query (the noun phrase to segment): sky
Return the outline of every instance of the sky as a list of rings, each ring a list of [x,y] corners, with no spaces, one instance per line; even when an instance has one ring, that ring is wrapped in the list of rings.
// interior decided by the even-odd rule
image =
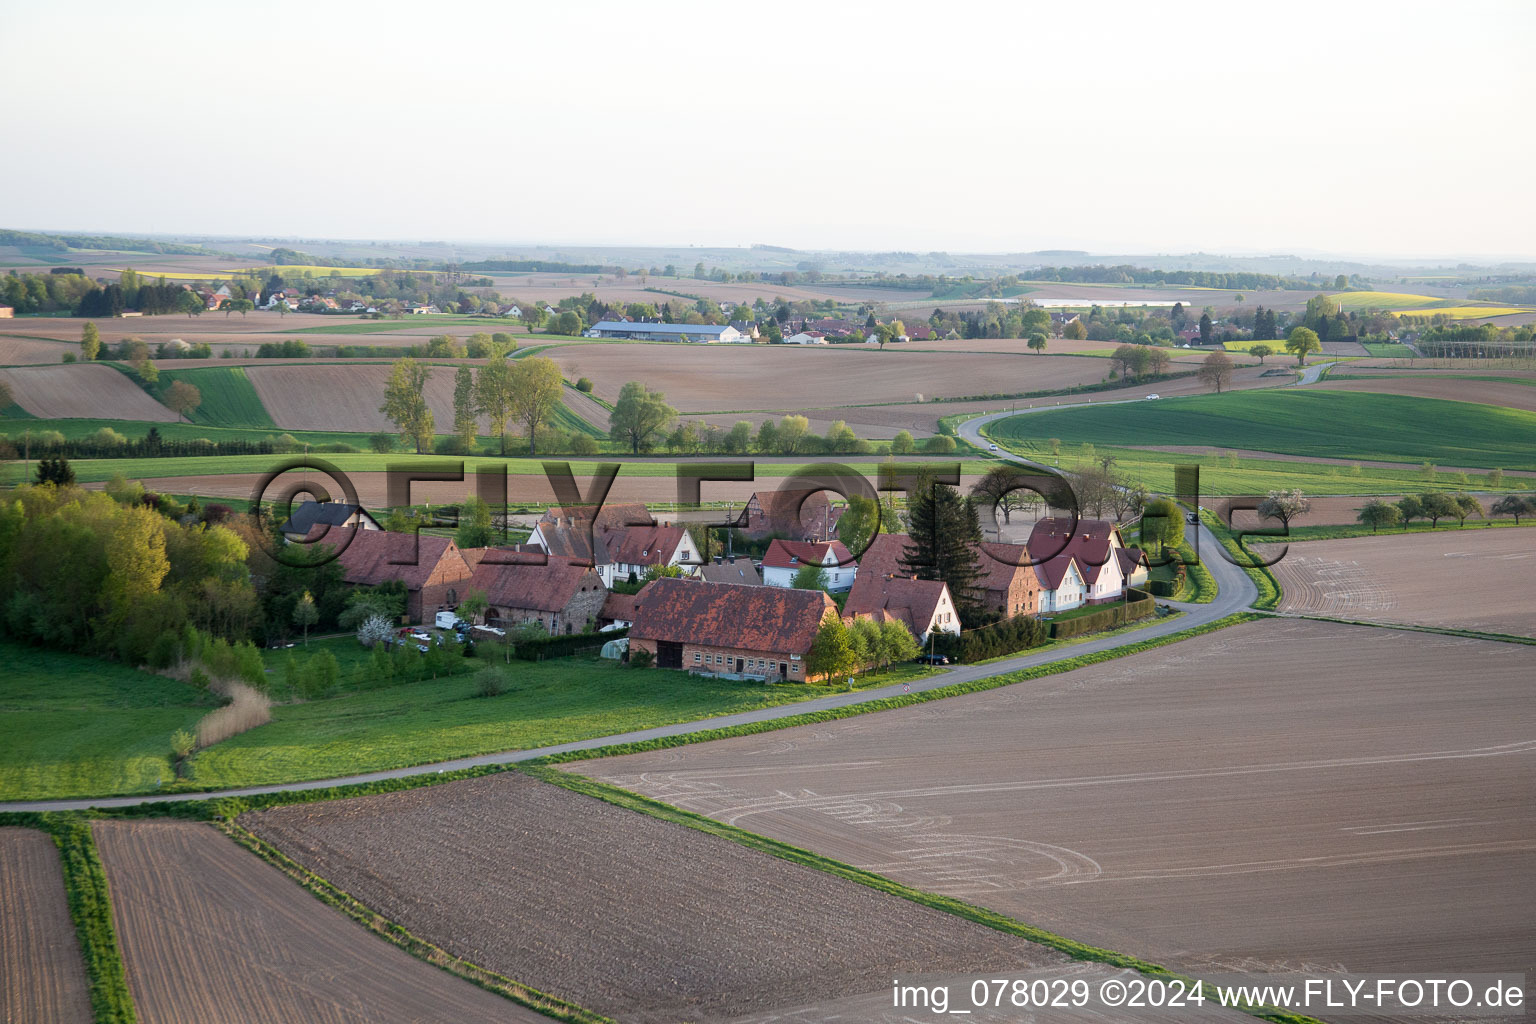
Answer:
[[[1245,3],[1053,2],[673,2],[267,3],[254,8],[156,0],[54,4],[0,0],[0,226],[36,229],[553,244],[780,245],[798,248],[989,252],[1066,248],[1105,252],[1311,252],[1353,256],[1536,258],[1535,4],[1528,0]]]

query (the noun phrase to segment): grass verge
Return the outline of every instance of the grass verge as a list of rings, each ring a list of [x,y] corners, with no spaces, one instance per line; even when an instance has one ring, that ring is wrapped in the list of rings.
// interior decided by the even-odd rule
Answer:
[[[112,919],[110,895],[104,869],[98,856],[88,819],[74,814],[0,814],[0,825],[36,828],[50,835],[59,849],[66,896],[88,980],[94,1024],[134,1024],[138,1019],[127,982],[120,948]]]
[[[1258,596],[1252,606],[1262,610],[1275,610],[1282,599],[1282,590],[1277,580],[1267,566],[1259,565],[1260,557],[1249,548],[1244,540],[1235,536],[1213,512],[1201,511],[1201,519],[1231,556],[1236,564],[1244,570],[1255,583],[1258,589]]]
[[[226,820],[217,826],[230,838],[287,876],[317,899],[355,921],[371,932],[414,956],[455,976],[556,1020],[577,1024],[615,1024],[612,1020],[477,965],[416,936],[398,924],[370,909],[345,892],[290,858],[233,820]]]

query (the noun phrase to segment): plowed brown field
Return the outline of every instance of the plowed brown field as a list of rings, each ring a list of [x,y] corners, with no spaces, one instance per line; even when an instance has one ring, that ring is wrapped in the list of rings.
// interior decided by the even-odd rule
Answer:
[[[986,393],[1012,393],[1063,388],[1100,381],[1111,369],[1105,360],[1077,357],[1021,355],[1012,352],[974,353],[895,349],[882,352],[862,346],[667,346],[636,344],[588,344],[555,347],[543,353],[559,362],[567,379],[592,378],[598,396],[613,402],[625,382],[637,379],[662,392],[683,412],[716,412],[741,409],[786,409],[815,408],[844,403],[903,402]]]
[[[60,363],[65,352],[77,352],[77,347],[66,343],[36,340],[36,339],[0,335],[0,365],[42,365]]]
[[[1381,376],[1370,380],[1326,380],[1314,386],[1327,390],[1385,393],[1502,406],[1536,412],[1536,386],[1497,381],[1442,379]]]
[[[34,416],[41,418],[100,418],[168,422],[176,420],[177,415],[150,396],[122,373],[108,366],[96,364],[63,364],[55,366],[43,366],[0,370],[0,378],[10,384],[16,402]]]
[[[943,913],[686,828],[626,810],[513,773],[386,795],[285,807],[244,815],[242,823],[384,915],[460,956],[625,1022],[721,1021],[752,1012],[889,989],[892,977],[1032,968],[1064,963],[1063,955]]]
[[[88,983],[66,899],[57,848],[49,836],[33,829],[0,827],[0,1021],[33,1024],[75,1024],[92,1019]]]
[[[1368,621],[1457,628],[1536,637],[1536,610],[1530,598],[1532,581],[1536,576],[1536,530],[1452,528],[1442,531],[1291,543],[1273,570],[1284,592],[1280,611]],[[1257,545],[1256,550],[1273,558],[1274,545]]]
[[[1274,619],[1245,624],[1124,659],[981,693],[846,720],[567,766],[659,799],[935,891],[952,894],[1076,938],[1193,971],[1301,969],[1304,964],[1360,973],[1465,970],[1536,972],[1536,926],[1529,881],[1536,873],[1536,704],[1530,700],[1531,646],[1328,623]]]
[[[287,429],[371,432],[394,432],[396,428],[380,411],[385,386],[392,369],[390,363],[305,365],[294,363],[271,366],[251,366],[246,374],[277,426]],[[437,432],[452,432],[455,366],[434,365],[425,390]],[[490,429],[482,418],[482,433]]]
[[[143,1024],[244,1024],[279,1021],[324,1024],[497,1024],[548,1021],[544,1017],[418,960],[316,900],[289,879],[206,825],[183,822],[96,822],[93,829],[112,892],[114,921],[121,941],[130,988]]]

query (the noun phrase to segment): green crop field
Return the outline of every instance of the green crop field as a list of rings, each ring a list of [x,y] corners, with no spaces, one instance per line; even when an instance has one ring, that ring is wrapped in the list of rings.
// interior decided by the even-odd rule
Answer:
[[[1279,390],[1245,392],[1056,410],[1013,417],[993,423],[989,432],[1002,442],[1039,444],[1045,439],[1121,447],[1161,445],[1207,445],[1319,457],[1419,463],[1426,460],[1450,465],[1536,469],[1536,413],[1486,405],[1376,393]]]
[[[1362,345],[1370,355],[1377,357],[1412,358],[1416,355],[1413,350],[1405,345],[1393,343],[1383,343],[1363,342]]]
[[[244,367],[213,366],[206,368],[162,370],[159,376],[158,392],[161,397],[173,381],[184,380],[198,388],[202,404],[189,416],[192,424],[234,428],[252,428],[276,431],[276,426],[247,377]]]
[[[1397,310],[1425,308],[1438,305],[1444,306],[1453,304],[1450,300],[1417,294],[1373,291],[1355,291],[1332,294],[1329,297],[1339,304],[1344,311],[1357,311],[1370,309],[1383,310]]]
[[[188,685],[118,665],[78,656],[0,643],[6,671],[0,674],[0,799],[9,800],[150,791],[174,782],[169,738],[176,729],[189,729],[214,706]]]
[[[1223,342],[1223,347],[1226,351],[1231,352],[1248,353],[1255,345],[1264,345],[1269,347],[1275,355],[1285,356],[1284,340],[1243,340]]]
[[[1524,313],[1536,312],[1535,308],[1528,307],[1457,305],[1412,311],[1406,311],[1401,315],[1409,317],[1429,317],[1441,315],[1457,319],[1471,319],[1506,316]]]

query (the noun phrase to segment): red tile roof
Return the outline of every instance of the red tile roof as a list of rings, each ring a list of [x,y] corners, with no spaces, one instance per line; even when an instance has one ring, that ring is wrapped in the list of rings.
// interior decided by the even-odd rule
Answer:
[[[710,583],[663,577],[649,584],[642,595],[630,635],[634,638],[769,652],[779,654],[806,654],[825,616],[836,613],[836,604],[823,591]]]
[[[470,569],[452,539],[438,536],[334,527],[315,526],[305,540],[326,545],[338,551],[337,561],[343,567],[344,579],[349,584],[373,586],[393,580],[403,581],[408,590],[420,590],[442,563],[447,579],[461,579],[470,576]],[[350,536],[350,540],[343,536],[343,531]]]
[[[895,576],[867,576],[862,568],[843,608],[843,616],[850,619],[865,615],[878,622],[892,619],[903,622],[915,637],[927,632],[942,599],[947,592],[947,584],[937,580],[921,580]]]
[[[1049,570],[1059,586],[1059,575],[1065,571],[1065,560],[1070,558],[1076,561],[1085,582],[1091,584],[1097,581],[1101,569],[1115,557],[1113,539],[1119,534],[1116,525],[1108,521],[1080,519],[1075,524],[1068,518],[1051,517],[1039,520],[1033,528],[1029,542],[1029,549],[1047,560],[1042,567],[1049,567],[1053,562],[1062,561],[1062,568]]]
[[[636,616],[639,595],[624,594],[615,591],[609,593],[599,614],[600,619],[609,622],[618,621],[633,622]]]
[[[827,554],[831,553],[837,565],[842,566],[853,564],[852,555],[842,541],[832,541],[828,543],[788,541],[776,538],[771,543],[762,561],[763,568],[797,569],[805,564],[824,565]]]
[[[468,588],[483,591],[492,606],[555,612],[563,611],[578,592],[602,588],[601,578],[594,569],[557,556],[548,556],[544,564],[537,564],[540,556],[517,552],[497,551],[493,557],[497,560],[483,559],[473,572]]]
[[[617,503],[605,503],[598,509],[588,506],[563,507],[559,506],[550,507],[539,520],[540,524],[556,524],[569,527],[574,519],[578,526],[585,520],[595,520],[594,525],[598,530],[608,530],[633,525],[652,524],[654,520],[646,505],[638,502],[621,502]]]
[[[646,566],[667,563],[686,535],[686,531],[682,526],[663,526],[635,527],[611,530],[603,536],[610,562]]]

